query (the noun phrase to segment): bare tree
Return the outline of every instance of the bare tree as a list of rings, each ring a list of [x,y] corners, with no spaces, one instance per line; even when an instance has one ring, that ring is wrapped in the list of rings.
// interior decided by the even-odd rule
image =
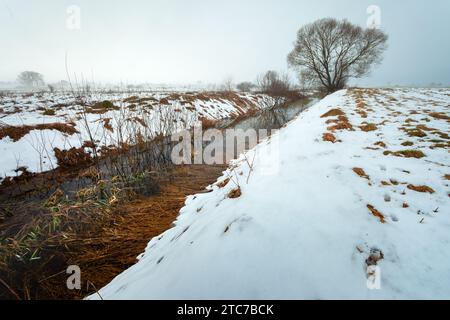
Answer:
[[[252,82],[240,82],[236,87],[239,91],[246,92],[250,92],[255,86]]]
[[[257,79],[257,83],[261,91],[262,91],[271,95],[280,96],[284,95],[291,90],[291,82],[287,74],[279,74],[278,72],[270,70],[265,73],[261,75]]]
[[[43,75],[37,72],[31,71],[22,71],[18,76],[18,82],[24,86],[30,88],[43,86],[44,84]]]
[[[298,70],[303,81],[323,88],[330,93],[344,88],[350,78],[359,78],[369,73],[373,65],[381,62],[382,54],[387,47],[388,36],[380,30],[374,29],[364,29],[345,20],[340,21],[330,18],[324,18],[303,27],[298,31],[296,40],[294,44],[294,48],[288,56],[288,62],[290,66]]]
[[[225,78],[222,85],[222,90],[229,92],[233,91],[234,84],[233,83],[233,78],[230,76],[229,76]]]

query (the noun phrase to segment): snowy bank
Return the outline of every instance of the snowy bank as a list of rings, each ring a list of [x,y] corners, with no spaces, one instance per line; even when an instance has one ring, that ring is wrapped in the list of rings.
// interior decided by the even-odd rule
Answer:
[[[103,299],[393,299],[413,299],[450,298],[450,285],[449,110],[450,90],[413,89],[409,90],[371,90],[343,90],[329,96],[303,113],[279,132],[237,160],[211,188],[211,192],[188,197],[173,228],[150,241],[146,250],[139,258],[139,262],[118,276],[98,292]],[[374,276],[380,277],[379,288],[368,285]],[[100,299],[98,294],[94,294],[88,299]]]

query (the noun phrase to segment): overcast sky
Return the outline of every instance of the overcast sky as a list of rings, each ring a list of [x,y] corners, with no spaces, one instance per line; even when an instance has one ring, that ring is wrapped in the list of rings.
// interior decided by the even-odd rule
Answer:
[[[374,4],[381,8],[381,27],[390,36],[388,49],[383,62],[369,77],[357,82],[362,85],[424,85],[432,82],[450,85],[450,0],[380,0],[376,1],[354,0],[317,0],[313,1],[293,0],[73,0],[0,0],[0,81],[14,81],[21,70],[33,70],[43,73],[47,82],[66,79],[65,56],[67,51],[70,70],[97,82],[150,83],[169,83],[220,82],[230,75],[235,81],[254,80],[258,74],[268,69],[287,70],[286,56],[290,51],[298,29],[305,24],[324,17],[346,18],[357,25],[365,26],[370,15],[366,12],[368,6]],[[80,7],[80,29],[76,28],[76,13],[66,13],[70,4]]]

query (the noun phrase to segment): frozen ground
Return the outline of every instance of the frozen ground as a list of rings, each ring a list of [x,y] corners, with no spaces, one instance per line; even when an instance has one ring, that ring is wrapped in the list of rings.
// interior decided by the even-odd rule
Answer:
[[[449,116],[450,90],[425,89],[373,90],[340,91],[326,98],[303,113],[279,132],[236,161],[215,184],[209,187],[211,192],[188,197],[173,228],[150,241],[146,250],[139,258],[139,262],[118,276],[98,293],[105,299],[336,299],[450,299],[450,197]],[[89,299],[100,299],[99,294],[93,294]]]
[[[16,176],[15,168],[26,167],[31,172],[41,172],[56,168],[58,164],[54,154],[54,148],[64,149],[79,148],[92,138],[98,146],[118,146],[122,144],[133,144],[137,137],[151,138],[160,133],[166,135],[177,130],[190,127],[196,121],[202,118],[216,120],[232,117],[245,113],[251,109],[263,108],[273,104],[273,98],[260,94],[200,92],[146,92],[124,93],[104,92],[92,94],[84,106],[70,93],[47,93],[30,94],[20,93],[11,93],[0,97],[0,174],[0,181],[7,176]],[[45,125],[54,123],[64,123],[75,128],[77,133],[69,133],[43,127],[31,130],[26,134],[15,139],[8,136],[2,136],[2,127],[11,126],[18,129],[28,126]],[[106,100],[112,102],[112,105],[106,104],[94,104]]]

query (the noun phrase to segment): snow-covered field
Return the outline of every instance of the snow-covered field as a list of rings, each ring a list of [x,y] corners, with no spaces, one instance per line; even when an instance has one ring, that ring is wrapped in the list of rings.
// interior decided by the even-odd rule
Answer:
[[[30,94],[14,93],[0,96],[0,153],[0,181],[6,176],[13,176],[17,174],[14,170],[21,167],[27,167],[29,172],[41,172],[58,167],[53,148],[64,150],[85,145],[85,141],[95,140],[96,146],[117,146],[123,143],[132,144],[137,137],[150,138],[160,133],[167,134],[180,129],[190,127],[197,120],[203,118],[214,120],[233,117],[246,112],[253,108],[263,108],[271,105],[274,101],[268,96],[259,94],[202,92],[149,92],[127,93],[99,92],[89,97],[89,102],[83,107],[74,97],[72,93],[43,93]],[[25,125],[29,127],[24,134],[13,137],[3,134],[6,127],[23,129]],[[56,122],[68,125],[69,132],[45,127]],[[112,104],[101,102],[109,100]]]
[[[329,96],[303,113],[276,134],[236,161],[214,185],[210,186],[211,192],[188,197],[173,228],[150,241],[146,250],[139,258],[139,262],[118,276],[98,293],[105,299],[279,299],[381,299],[450,298],[450,159],[449,155],[450,89],[357,90],[340,91]],[[99,299],[99,294],[93,294],[90,298]]]

